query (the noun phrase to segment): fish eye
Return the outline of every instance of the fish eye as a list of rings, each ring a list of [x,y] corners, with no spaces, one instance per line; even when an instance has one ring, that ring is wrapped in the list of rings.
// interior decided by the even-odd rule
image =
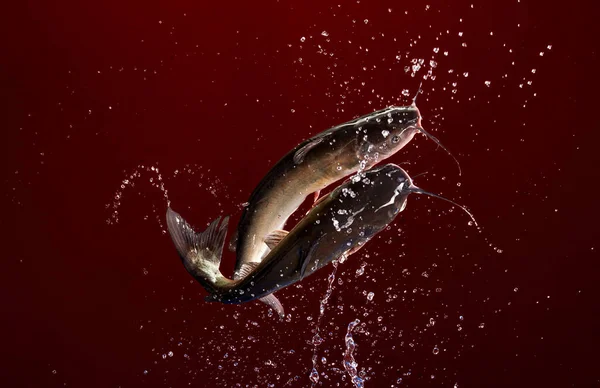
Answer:
[[[400,136],[396,135],[394,135],[391,140],[392,143],[398,143],[400,140]]]

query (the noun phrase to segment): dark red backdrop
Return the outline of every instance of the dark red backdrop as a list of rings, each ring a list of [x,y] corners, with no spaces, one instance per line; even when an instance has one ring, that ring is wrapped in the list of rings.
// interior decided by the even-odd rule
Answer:
[[[270,1],[266,2],[29,2],[4,11],[1,70],[3,267],[0,273],[3,336],[0,386],[134,387],[139,386],[256,387],[307,386],[312,350],[309,344],[329,269],[278,293],[291,318],[280,324],[262,305],[225,306],[203,302],[204,291],[186,274],[162,225],[166,203],[156,182],[163,182],[174,208],[200,228],[220,214],[239,216],[240,205],[272,164],[299,141],[319,131],[375,109],[408,101],[401,90],[413,91],[430,69],[419,104],[425,123],[462,162],[463,174],[460,178],[450,158],[421,137],[390,161],[405,164],[411,174],[430,171],[416,183],[470,206],[484,229],[482,235],[467,225],[467,217],[443,203],[414,197],[394,226],[339,268],[339,279],[321,328],[325,341],[319,349],[323,386],[350,386],[340,361],[347,324],[357,317],[366,325],[355,335],[357,367],[367,373],[366,387],[419,386],[471,387],[592,386],[599,384],[597,318],[598,314],[597,139],[597,23],[592,21],[593,11],[573,2],[556,7],[540,1],[375,2]],[[414,77],[403,69],[413,58],[425,61]],[[223,268],[230,273],[234,256],[227,251]],[[355,275],[364,262],[365,275]]]

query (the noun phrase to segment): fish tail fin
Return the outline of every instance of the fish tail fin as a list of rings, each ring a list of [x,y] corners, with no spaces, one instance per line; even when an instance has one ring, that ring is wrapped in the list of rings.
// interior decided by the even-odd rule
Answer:
[[[229,216],[225,217],[221,222],[221,216],[213,221],[204,232],[195,233],[191,226],[178,214],[168,207],[166,216],[168,229],[172,240],[187,271],[197,280],[198,280],[205,289],[211,293],[217,292],[232,282],[232,281],[223,276],[219,269],[226,235]]]

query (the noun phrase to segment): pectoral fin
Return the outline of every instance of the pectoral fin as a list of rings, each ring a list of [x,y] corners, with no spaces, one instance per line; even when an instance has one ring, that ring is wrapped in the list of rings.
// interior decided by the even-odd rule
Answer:
[[[328,194],[326,195],[319,197],[321,198],[316,199],[311,208],[306,213],[306,215],[310,213],[312,210],[313,209],[322,202],[330,195]],[[316,195],[315,196],[316,198]]]
[[[264,303],[278,313],[278,314],[280,318],[284,318],[285,316],[284,308],[278,299],[274,294],[270,294],[259,299],[259,300]]]
[[[301,257],[299,261],[300,279],[303,279],[306,275],[307,270],[313,256],[320,242],[321,238],[320,236],[318,239],[305,250],[302,250]]]
[[[320,144],[324,139],[323,137],[319,137],[310,141],[295,152],[293,159],[294,163],[298,164],[302,163],[307,153],[316,146]]]
[[[288,231],[282,230],[275,230],[265,237],[264,241],[265,243],[271,250],[285,238],[289,233]]]
[[[314,192],[314,196],[313,207],[316,204],[319,198],[320,192],[320,190],[318,190]]]
[[[321,197],[317,200],[314,202],[312,207],[314,208],[315,207],[322,202],[328,197],[328,193],[327,195],[325,195]]]

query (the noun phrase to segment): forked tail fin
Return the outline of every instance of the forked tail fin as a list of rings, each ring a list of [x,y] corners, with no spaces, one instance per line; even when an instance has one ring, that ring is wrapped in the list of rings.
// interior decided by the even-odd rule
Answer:
[[[177,213],[168,207],[166,217],[168,230],[183,263],[187,271],[208,291],[212,293],[231,283],[232,281],[223,276],[219,269],[225,238],[227,232],[228,216],[221,221],[221,216],[213,221],[204,232],[195,233],[191,226]]]

